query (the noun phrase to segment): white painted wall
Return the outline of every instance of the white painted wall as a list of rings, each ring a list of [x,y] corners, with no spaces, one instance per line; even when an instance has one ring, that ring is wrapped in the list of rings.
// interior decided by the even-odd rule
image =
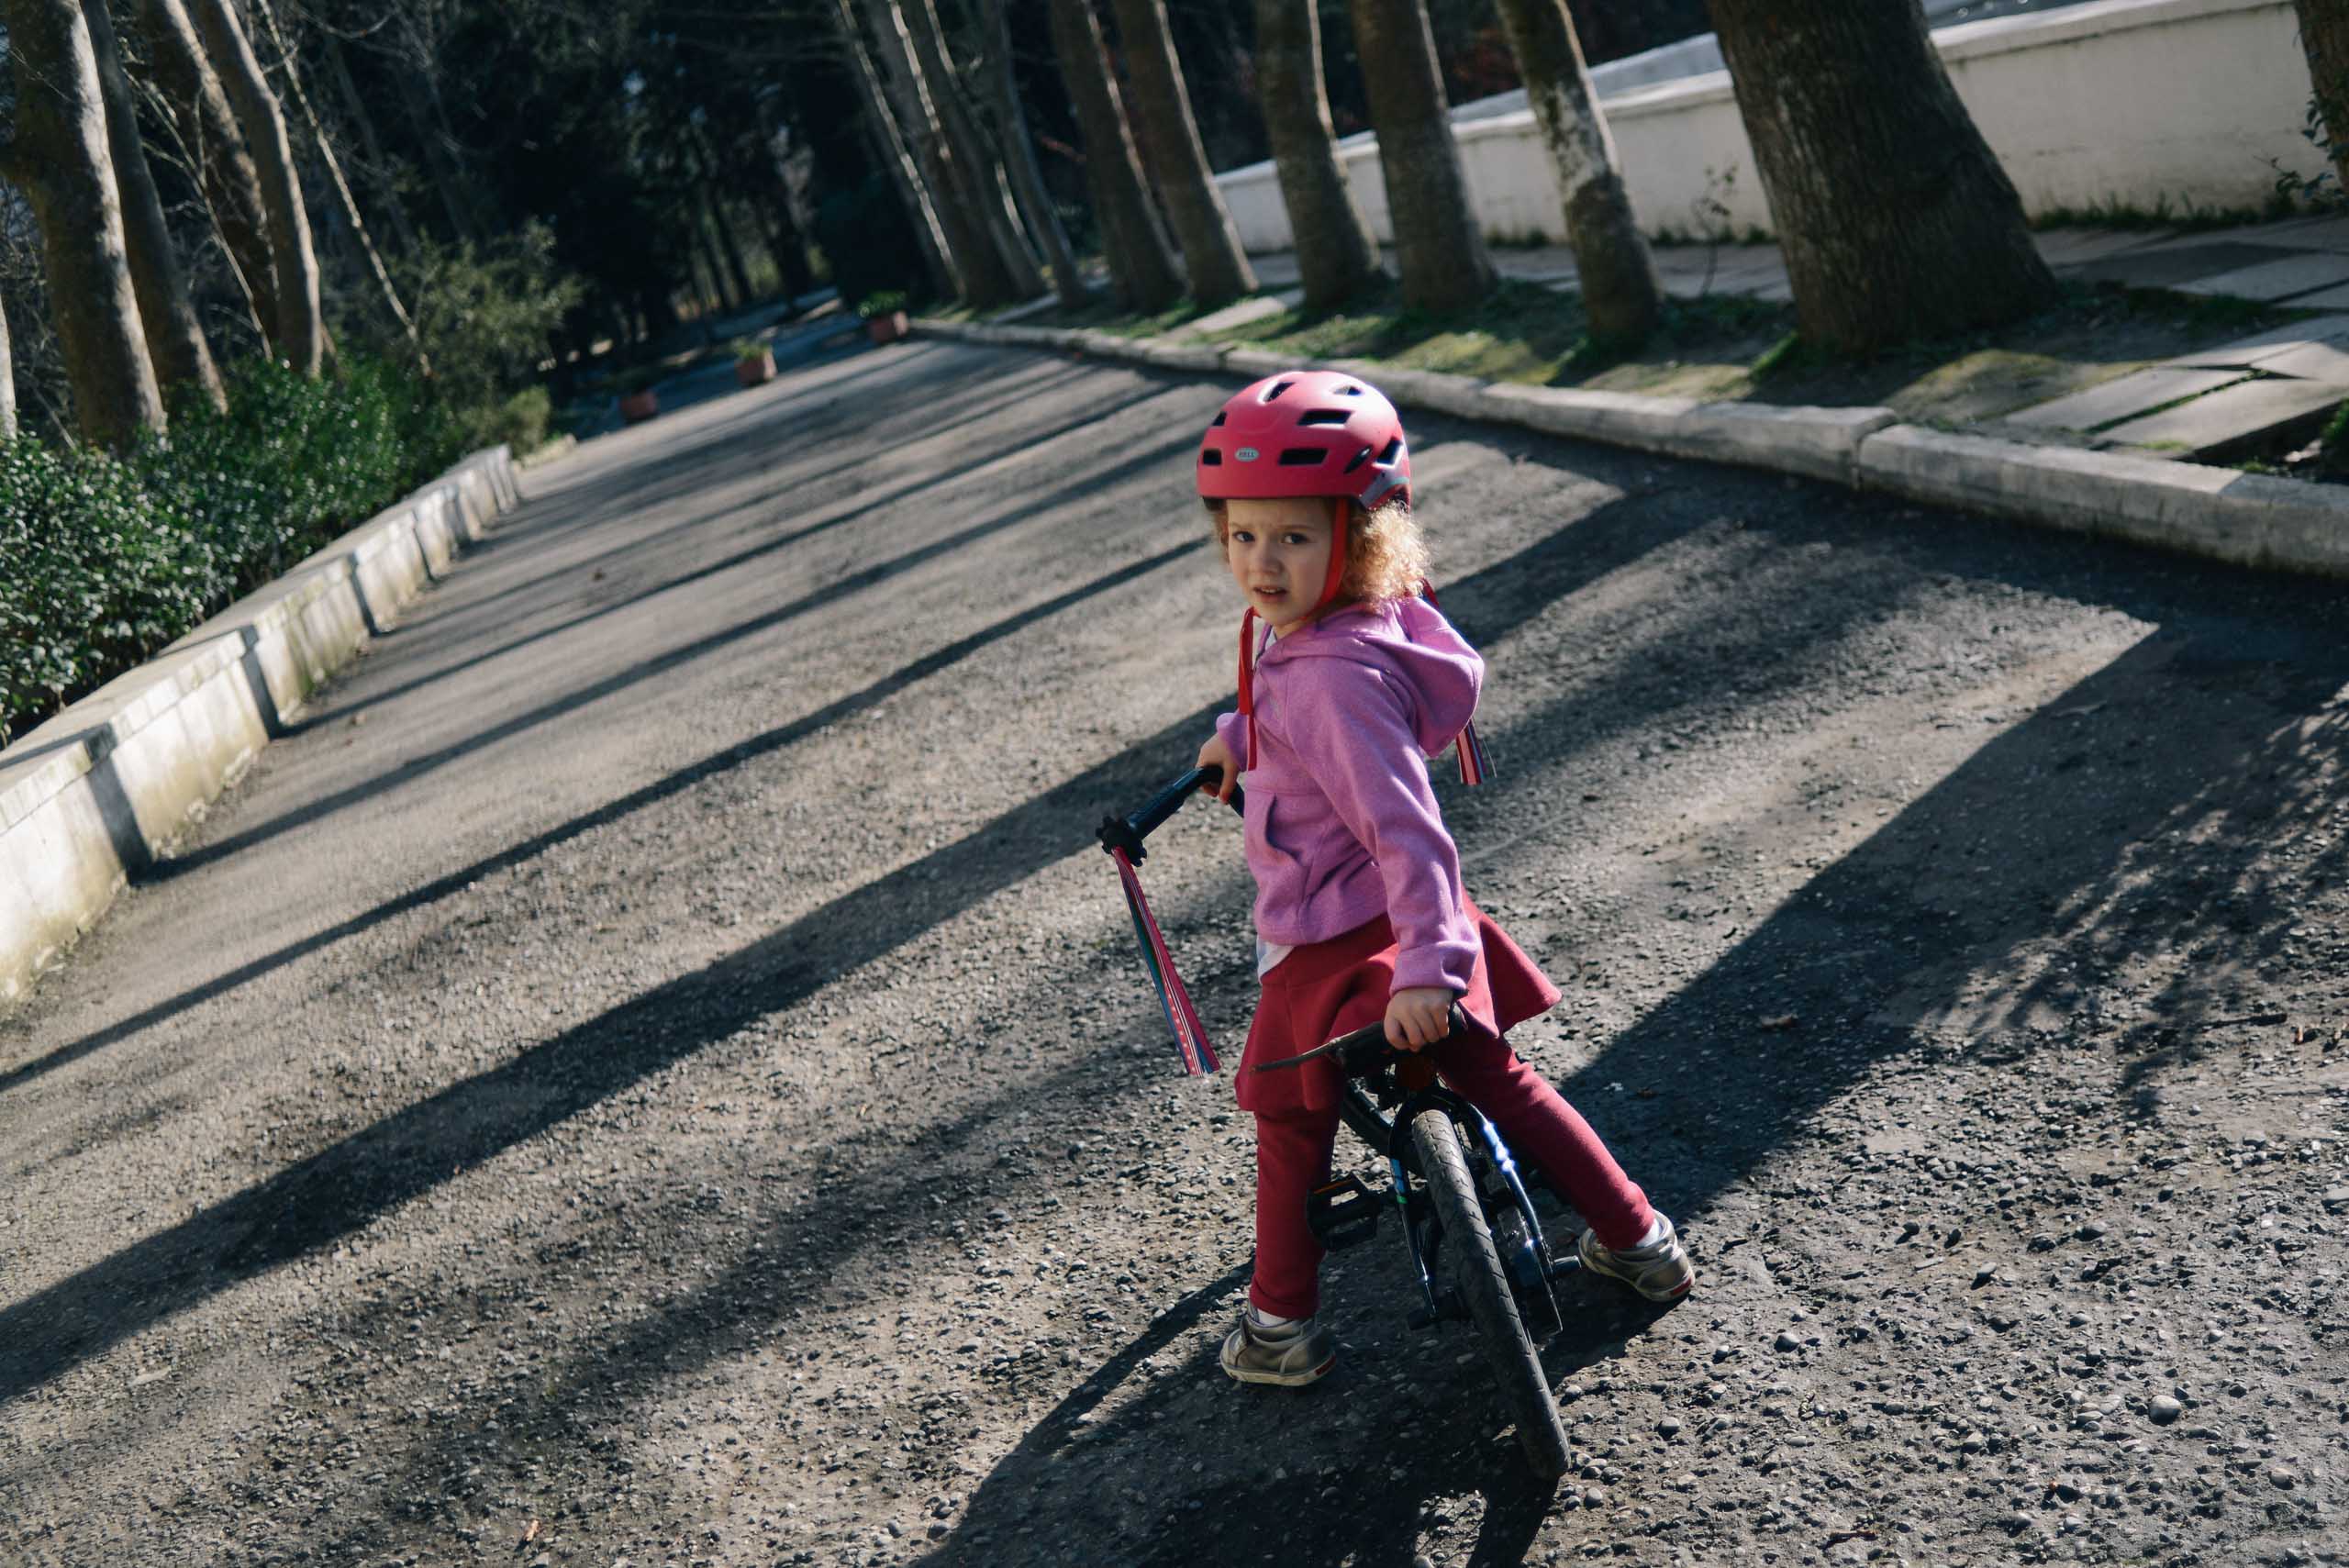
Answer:
[[[2322,161],[2299,133],[2310,87],[2290,0],[2100,0],[2050,14],[2007,17],[1941,29],[1933,35],[1956,89],[2032,214],[2109,204],[2234,208],[2258,206],[2273,190],[2273,161],[2312,175]],[[1651,232],[1698,230],[1697,208],[1709,193],[1727,200],[1734,230],[1774,228],[1726,72],[1714,72],[1608,95],[1602,100],[1641,223]],[[1454,128],[1472,198],[1489,239],[1563,241],[1562,206],[1530,112],[1473,114],[1467,105]],[[1252,252],[1288,249],[1291,234],[1272,166],[1264,162],[1217,176],[1244,245]],[[1393,239],[1374,136],[1361,134],[1339,144],[1351,187],[1380,239]]]

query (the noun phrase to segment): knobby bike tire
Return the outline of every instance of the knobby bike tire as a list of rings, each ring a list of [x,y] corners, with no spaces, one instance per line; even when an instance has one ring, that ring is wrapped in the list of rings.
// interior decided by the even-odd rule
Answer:
[[[1432,1107],[1417,1113],[1410,1129],[1428,1192],[1446,1239],[1452,1280],[1465,1300],[1530,1464],[1540,1480],[1555,1481],[1566,1472],[1568,1454],[1567,1438],[1547,1378],[1525,1329],[1473,1184],[1457,1129],[1446,1111]]]

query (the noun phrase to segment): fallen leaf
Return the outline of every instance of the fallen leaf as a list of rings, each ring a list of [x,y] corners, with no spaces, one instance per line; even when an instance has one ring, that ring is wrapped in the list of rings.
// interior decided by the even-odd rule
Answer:
[[[1759,1020],[1758,1027],[1765,1030],[1786,1030],[1793,1029],[1798,1021],[1798,1015],[1789,1013],[1763,1018]]]
[[[529,1544],[537,1540],[543,1532],[544,1528],[541,1520],[533,1518],[529,1522],[521,1538],[522,1544]]]

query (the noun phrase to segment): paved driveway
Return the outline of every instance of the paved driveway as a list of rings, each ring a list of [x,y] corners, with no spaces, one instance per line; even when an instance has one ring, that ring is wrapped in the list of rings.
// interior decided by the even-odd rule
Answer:
[[[1446,604],[1489,654],[1493,785],[1447,798],[1472,884],[1569,992],[1519,1043],[1587,1111],[1693,1240],[1706,1283],[1668,1315],[1579,1284],[1550,1351],[1581,1468],[1556,1496],[1531,1488],[1461,1329],[1414,1336],[1385,1244],[1331,1267],[1341,1373],[1304,1396],[1227,1385],[1211,1353],[1246,1273],[1250,1141],[1223,1082],[1180,1079],[1088,825],[1184,766],[1230,689],[1234,612],[1188,491],[1190,445],[1219,394],[1205,383],[934,343],[852,355],[595,442],[529,479],[529,500],[331,692],[0,1031],[0,1559],[36,1563],[1332,1562],[1820,1560],[2265,1560],[2339,1538],[2344,1401],[2341,1140],[2347,1133],[2341,759],[2349,672],[2337,593],[1800,484],[1431,419],[1416,433]],[[1146,874],[1218,1037],[1237,1040],[1250,995],[1237,833],[1198,808],[1155,844]]]

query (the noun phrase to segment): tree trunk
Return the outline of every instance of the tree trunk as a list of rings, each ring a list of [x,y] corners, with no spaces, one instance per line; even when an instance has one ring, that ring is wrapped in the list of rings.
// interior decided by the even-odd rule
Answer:
[[[253,0],[258,14],[262,19],[282,59],[288,87],[310,131],[342,210],[388,308],[406,337],[420,373],[429,378],[433,372],[419,336],[374,243],[333,147],[301,80],[297,61],[267,0]],[[87,0],[92,5],[101,4],[103,0]]]
[[[1284,204],[1290,221],[1306,304],[1312,310],[1330,310],[1352,296],[1379,273],[1379,251],[1339,162],[1322,67],[1318,12],[1314,0],[1255,0],[1258,89]]]
[[[13,372],[12,344],[5,311],[0,309],[0,440],[14,439],[18,432],[18,416]]]
[[[142,428],[162,429],[165,412],[144,342],[107,142],[106,114],[94,48],[79,0],[0,0],[0,19],[6,19],[17,96],[16,134],[0,155],[0,172],[25,188],[40,230],[51,316],[74,401],[77,428],[86,439],[121,452],[134,445]]]
[[[899,0],[865,0],[879,48],[884,74],[893,86],[896,106],[928,183],[941,227],[963,284],[963,298],[974,306],[997,306],[1023,298],[1005,265],[974,199],[974,189],[941,128],[935,95],[917,57]]]
[[[941,23],[931,0],[905,0],[912,41],[936,101],[941,128],[967,182],[971,203],[1019,303],[1032,299],[1046,291],[1043,277],[1021,236],[1018,215],[997,162],[969,112],[958,76],[945,52]]]
[[[124,70],[113,23],[104,0],[81,0],[104,102],[109,155],[121,206],[129,265],[150,362],[166,395],[190,386],[216,410],[227,409],[226,391],[187,289],[139,133],[134,92]]]
[[[1474,306],[1490,290],[1496,276],[1468,198],[1426,10],[1420,0],[1351,0],[1351,10],[1370,114],[1375,128],[1404,299],[1408,306],[1437,311]]]
[[[1178,237],[1193,300],[1202,305],[1219,305],[1252,293],[1257,284],[1207,161],[1169,28],[1164,0],[1114,0],[1115,14],[1132,83],[1137,121],[1174,229]]]
[[[1607,125],[1598,105],[1574,23],[1564,0],[1499,0],[1499,11],[1560,188],[1568,240],[1575,255],[1582,299],[1596,339],[1627,345],[1645,339],[1655,328],[1663,306],[1661,286],[1646,243],[1636,225]]]
[[[756,297],[737,237],[724,210],[721,195],[714,186],[704,184],[702,197],[718,248],[718,252],[736,292],[746,306],[754,301]]]
[[[993,32],[992,68],[990,75],[996,137],[1030,229],[1043,250],[1055,293],[1063,307],[1082,308],[1090,300],[1066,233],[1036,163],[1032,140],[1018,93],[1005,0],[986,0],[988,21]]]
[[[2341,191],[2349,194],[2349,4],[2342,0],[2295,0],[2300,35],[2318,108]]]
[[[1167,308],[1183,295],[1185,285],[1147,191],[1089,0],[1049,0],[1052,39],[1064,83],[1071,95],[1085,147],[1087,177],[1102,234],[1105,252],[1119,298],[1130,311],[1155,312]]]
[[[772,230],[771,247],[787,295],[795,299],[814,290],[815,283],[805,240],[793,207],[792,198],[786,179],[779,170],[774,175],[774,195],[764,206]]]
[[[961,297],[963,283],[932,199],[895,115],[871,55],[866,50],[849,0],[835,0],[837,28],[851,61],[850,76],[863,112],[863,118],[876,159],[899,194],[936,293],[942,296]]]
[[[317,266],[306,214],[282,112],[240,25],[225,0],[195,0],[194,16],[256,162],[268,215],[271,250],[278,288],[277,353],[304,376],[318,375],[325,346]]]
[[[279,317],[278,295],[259,173],[242,131],[183,0],[139,0],[140,28],[151,72],[188,150],[211,216],[264,342],[274,341]]]
[[[1836,0],[1711,0],[1718,34],[1785,254],[1801,331],[1818,346],[1857,354],[1906,339],[1943,335],[2026,316],[2053,300],[2056,285],[2032,241],[2014,187],[1975,127],[1930,42],[1919,0],[1854,6]]]
[[[390,167],[373,121],[349,67],[340,39],[330,32],[324,39],[328,61],[346,111],[358,133],[369,164],[373,168],[382,202],[380,210],[388,213],[404,253],[413,256],[420,250],[419,239],[395,189],[383,172]]]

